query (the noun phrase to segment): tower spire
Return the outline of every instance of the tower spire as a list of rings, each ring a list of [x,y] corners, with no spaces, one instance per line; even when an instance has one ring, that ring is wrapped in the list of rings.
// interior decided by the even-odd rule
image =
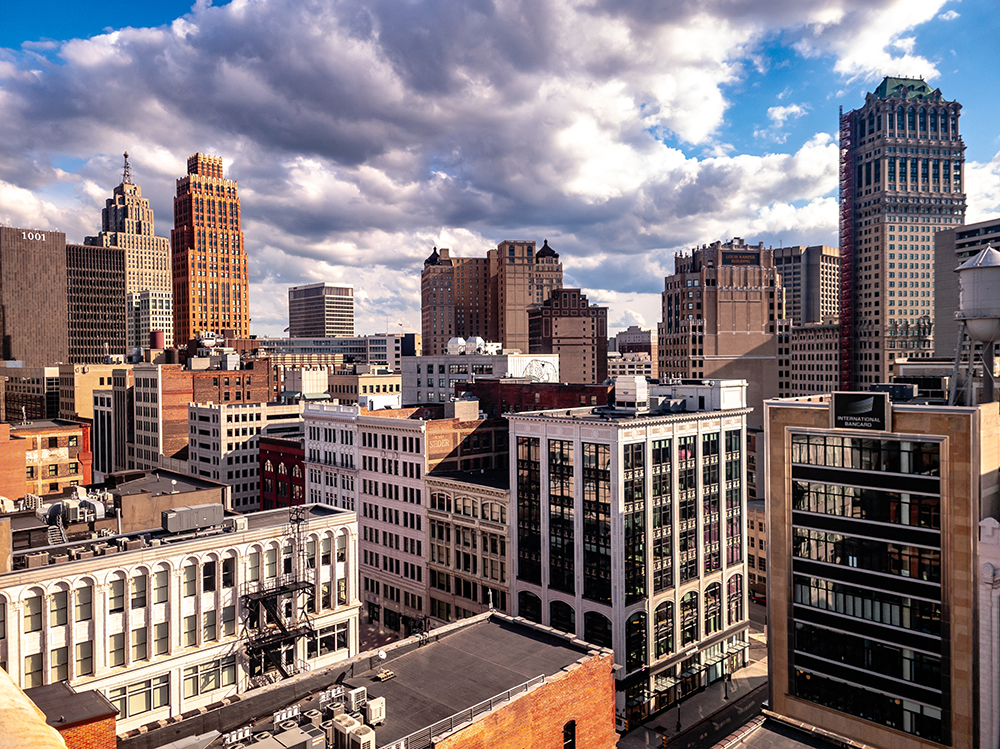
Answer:
[[[122,183],[125,184],[133,184],[130,165],[128,152],[126,151],[124,154],[124,163]]]

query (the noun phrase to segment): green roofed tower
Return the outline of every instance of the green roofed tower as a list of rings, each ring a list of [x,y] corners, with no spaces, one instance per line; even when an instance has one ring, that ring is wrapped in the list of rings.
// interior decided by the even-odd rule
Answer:
[[[898,359],[933,356],[934,284],[934,234],[964,222],[966,203],[964,189],[964,148],[959,129],[960,103],[948,100],[923,79],[887,77],[866,98],[862,108],[840,113],[841,381],[842,389],[864,388],[891,379]]]

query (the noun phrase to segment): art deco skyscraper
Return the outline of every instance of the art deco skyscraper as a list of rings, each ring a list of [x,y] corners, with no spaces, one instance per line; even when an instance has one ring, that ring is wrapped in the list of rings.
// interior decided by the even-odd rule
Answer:
[[[178,180],[174,205],[174,228],[171,235],[173,271],[174,317],[174,343],[182,345],[204,331],[220,333],[224,330],[232,330],[236,338],[246,338],[249,334],[248,282],[247,259],[241,227],[240,205],[237,182],[223,178],[223,163],[220,157],[196,154],[188,158],[186,176]]]
[[[948,100],[922,80],[886,77],[860,108],[840,115],[841,388],[864,388],[873,383],[890,381],[897,358],[932,357],[934,332],[934,234],[964,222],[966,204],[963,179],[964,147],[959,131],[960,104]]]
[[[149,331],[137,329],[136,318],[131,312],[143,292],[156,299],[166,316],[170,316],[172,284],[169,258],[170,254],[169,239],[154,235],[154,215],[148,199],[142,197],[141,187],[133,182],[128,152],[125,152],[122,182],[114,190],[102,212],[102,228],[98,236],[85,238],[85,245],[123,248],[125,252],[125,289],[127,313],[127,340],[129,346],[147,346]],[[167,338],[167,345],[171,345],[172,328],[160,325]]]

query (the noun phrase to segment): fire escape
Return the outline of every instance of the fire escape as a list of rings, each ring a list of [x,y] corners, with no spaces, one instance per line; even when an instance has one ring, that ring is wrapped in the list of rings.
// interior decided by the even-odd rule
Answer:
[[[305,662],[297,659],[298,642],[302,638],[315,636],[315,629],[308,613],[315,610],[315,557],[310,559],[307,550],[305,536],[307,525],[308,508],[301,506],[289,507],[289,527],[285,536],[292,545],[291,555],[284,555],[284,549],[276,550],[276,574],[268,578],[267,560],[261,560],[265,567],[259,581],[245,583],[241,597],[245,653],[248,664],[251,687],[287,678],[307,667]]]
[[[852,390],[854,375],[854,311],[855,301],[853,228],[854,220],[854,196],[852,153],[852,112],[845,115],[841,106],[840,112],[839,151],[840,156],[839,169],[839,215],[841,272],[840,293],[840,386],[841,390]]]

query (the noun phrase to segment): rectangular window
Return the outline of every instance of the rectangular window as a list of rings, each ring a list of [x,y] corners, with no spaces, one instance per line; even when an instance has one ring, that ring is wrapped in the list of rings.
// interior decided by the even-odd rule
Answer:
[[[222,584],[224,588],[230,588],[235,586],[235,576],[236,562],[235,558],[230,557],[223,560],[222,567]]]
[[[50,683],[54,683],[67,680],[69,678],[68,667],[68,647],[60,647],[50,650]]]
[[[137,609],[145,608],[147,599],[147,579],[145,575],[139,575],[132,578],[130,583],[131,603],[131,609]]]
[[[125,633],[117,633],[111,635],[109,639],[109,649],[108,662],[111,667],[117,667],[125,665]]]
[[[35,654],[27,655],[24,660],[24,688],[29,688],[42,686],[42,654]]]
[[[216,610],[203,612],[203,642],[213,641],[217,639],[217,619]]]
[[[154,624],[154,655],[163,655],[168,653],[169,647],[169,623],[163,622]]]
[[[78,589],[74,592],[75,600],[75,622],[88,621],[92,619],[92,610],[93,586],[87,586]]]
[[[147,630],[143,628],[132,630],[131,637],[131,647],[132,645],[131,657],[132,661],[145,660],[147,657]]]
[[[168,599],[168,588],[169,576],[167,571],[157,571],[153,577],[153,603],[165,603]]]
[[[25,600],[24,605],[24,628],[26,632],[34,632],[42,630],[42,600],[41,596],[34,596]]]
[[[260,580],[260,552],[252,552],[249,556],[249,580],[252,582],[256,582]]]
[[[213,561],[208,561],[204,563],[202,570],[203,582],[202,588],[203,592],[214,592],[216,589],[216,563]]]
[[[75,673],[76,677],[92,675],[94,671],[93,660],[93,641],[86,641],[75,644],[75,658],[76,662]]]
[[[235,606],[229,606],[222,609],[222,635],[225,637],[234,636],[236,633],[236,611]]]
[[[109,611],[112,613],[123,612],[125,608],[125,581],[120,579],[111,581],[109,589]]]
[[[277,549],[270,549],[266,551],[266,577],[269,579],[277,577]]]
[[[183,622],[183,634],[182,641],[184,647],[193,647],[197,645],[197,616],[193,615],[184,617]]]
[[[196,595],[197,585],[197,566],[192,564],[183,568],[182,576],[183,597],[192,597]]]
[[[67,624],[68,595],[66,591],[61,591],[53,594],[50,600],[50,626],[61,626]]]

